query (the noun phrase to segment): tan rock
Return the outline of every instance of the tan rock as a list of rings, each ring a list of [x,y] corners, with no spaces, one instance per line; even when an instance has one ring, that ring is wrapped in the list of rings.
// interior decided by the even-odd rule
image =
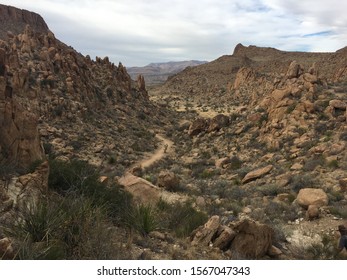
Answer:
[[[276,257],[284,253],[278,248],[272,245],[267,253],[270,257]]]
[[[307,73],[303,74],[303,76],[304,80],[308,82],[314,84],[312,83],[317,83],[318,81],[318,80],[317,76],[309,73]]]
[[[207,132],[210,132],[219,130],[224,127],[228,126],[229,122],[229,118],[226,116],[222,114],[219,114],[209,120],[208,125]]]
[[[200,227],[192,233],[191,240],[191,244],[194,245],[201,245],[208,246],[212,240],[213,237],[216,233],[219,228],[220,224],[220,220],[219,216],[215,215],[216,216],[213,216],[208,220],[206,224]]]
[[[303,164],[299,163],[294,163],[290,168],[290,170],[294,170],[295,171],[304,169],[303,168]]]
[[[345,191],[347,190],[347,178],[343,178],[339,180],[339,185],[340,185],[342,190]]]
[[[169,191],[175,191],[179,187],[180,181],[178,177],[172,172],[167,170],[164,170],[160,172],[158,176],[157,185],[160,187],[162,187]]]
[[[315,205],[319,207],[328,205],[329,200],[327,194],[322,189],[310,188],[303,188],[305,189],[300,189],[300,190],[297,196],[296,200],[299,205],[307,209],[310,205]]]
[[[187,199],[187,197],[174,193],[168,192],[144,179],[133,175],[134,174],[128,173],[128,172],[118,179],[118,183],[125,188],[126,191],[130,192],[133,196],[135,202],[142,204],[149,204],[154,205],[161,199],[169,203],[181,202],[185,202]]]
[[[334,143],[329,147],[328,154],[331,155],[337,155],[344,151],[346,146],[347,145],[343,142],[336,142],[338,143]]]
[[[332,100],[330,101],[329,102],[329,106],[330,106],[336,109],[346,110],[347,103],[345,101],[339,100]]]
[[[250,172],[243,178],[242,183],[244,184],[259,178],[267,174],[272,170],[273,166],[274,165],[269,165],[264,167]]]
[[[238,89],[243,85],[255,79],[256,75],[254,70],[251,68],[243,67],[239,69],[236,75],[234,84],[233,88],[237,90]]]
[[[144,76],[142,75],[138,75],[137,80],[137,82],[139,90],[144,91],[146,90],[145,81]]]
[[[0,259],[12,259],[15,257],[14,252],[12,245],[12,243],[10,239],[6,237],[2,239],[0,239]]]
[[[202,118],[197,118],[197,119],[193,121],[189,128],[188,133],[191,136],[195,136],[202,132],[207,130],[208,126],[208,123],[206,119]]]
[[[287,78],[291,79],[293,78],[297,78],[303,73],[303,69],[302,66],[295,61],[292,61],[291,64],[290,64],[286,74]]]
[[[225,250],[229,248],[232,241],[235,238],[236,234],[230,227],[225,226],[221,226],[218,233],[218,237],[214,240],[213,245],[215,247],[217,247],[222,250]]]
[[[237,234],[233,240],[230,248],[233,254],[235,253],[241,258],[253,259],[257,259],[262,257],[268,253],[272,245],[273,237],[273,230],[267,225],[258,223],[254,221],[248,220],[242,220],[232,227],[232,228]]]
[[[228,157],[223,157],[225,158],[217,159],[215,162],[216,169],[217,168],[222,168],[220,169],[225,168],[223,167],[231,162],[231,159]]]
[[[319,216],[319,207],[316,205],[309,205],[307,210],[306,213],[306,217],[308,220],[312,220],[318,218]]]

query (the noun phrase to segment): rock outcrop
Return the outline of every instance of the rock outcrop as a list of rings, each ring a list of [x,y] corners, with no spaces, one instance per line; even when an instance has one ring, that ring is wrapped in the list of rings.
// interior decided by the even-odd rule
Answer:
[[[219,216],[212,216],[207,223],[194,231],[191,236],[191,241],[192,245],[205,245],[203,246],[211,245],[225,251],[229,250],[232,256],[238,259],[256,259],[261,258],[267,255],[278,256],[278,251],[275,255],[273,246],[274,230],[267,225],[256,222],[252,220],[245,219],[231,224],[228,226],[221,225]]]
[[[13,7],[0,4],[0,39],[6,39],[9,32],[14,35],[20,34],[24,29],[26,25],[30,25],[36,33],[47,33],[49,30],[47,25],[44,20],[39,14],[25,10]]]

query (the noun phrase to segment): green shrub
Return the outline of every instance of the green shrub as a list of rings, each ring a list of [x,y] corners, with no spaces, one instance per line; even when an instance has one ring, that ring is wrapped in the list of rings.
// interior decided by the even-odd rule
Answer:
[[[49,187],[60,194],[65,195],[74,194],[77,196],[81,196],[89,199],[94,206],[99,206],[104,208],[111,219],[117,223],[121,222],[124,218],[125,213],[124,210],[132,206],[132,199],[131,195],[115,184],[107,186],[99,181],[100,174],[94,167],[86,163],[86,162],[74,160],[70,162],[66,162],[55,160],[50,160]]]
[[[132,209],[128,214],[126,222],[127,226],[131,229],[135,230],[144,236],[146,236],[151,232],[156,230],[159,229],[159,224],[158,215],[154,208],[150,205],[141,204],[132,208]]]
[[[299,174],[292,176],[289,180],[289,184],[294,192],[299,192],[300,189],[305,188],[314,188],[317,184],[317,180],[312,177],[312,175],[308,174]]]
[[[70,194],[66,197],[56,196],[52,196],[46,201],[41,201],[36,205],[30,205],[27,211],[22,212],[20,218],[16,223],[7,225],[6,230],[8,235],[16,239],[16,259],[107,259],[116,257],[114,253],[117,249],[113,244],[109,228],[104,209],[100,207],[95,207],[89,199]]]
[[[192,205],[188,202],[183,204],[179,202],[173,204],[169,204],[163,201],[160,201],[157,206],[160,212],[161,219],[161,223],[165,229],[166,228],[175,232],[176,236],[181,237],[186,237],[190,235],[193,230],[202,225],[208,220],[207,214],[199,211],[192,207]]]

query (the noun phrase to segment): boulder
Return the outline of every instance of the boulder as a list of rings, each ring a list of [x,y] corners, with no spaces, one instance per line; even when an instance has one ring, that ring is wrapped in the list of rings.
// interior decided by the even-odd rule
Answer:
[[[267,174],[272,170],[273,166],[274,165],[269,165],[267,166],[266,166],[250,172],[246,174],[247,175],[243,178],[242,183],[244,184],[257,179]]]
[[[291,79],[293,78],[297,78],[303,73],[303,69],[302,66],[295,61],[292,61],[291,64],[290,64],[286,74],[287,78]]]
[[[310,205],[314,205],[318,207],[320,207],[328,205],[328,197],[326,193],[322,189],[310,188],[303,188],[302,190],[301,188],[296,199],[297,203],[301,206],[307,209]]]
[[[308,220],[312,220],[318,218],[319,216],[319,207],[316,205],[309,205],[307,210],[306,213],[306,217]]]
[[[212,241],[220,226],[220,217],[216,215],[210,218],[205,225],[201,226],[192,233],[191,238],[191,244],[194,245],[203,245],[208,246]]]
[[[231,162],[231,159],[228,157],[224,157],[224,158],[217,159],[215,162],[216,169],[217,168],[222,168],[220,169],[225,168],[223,167]]]
[[[5,238],[0,239],[0,259],[13,259],[15,256],[14,251],[13,249],[11,240],[9,238],[5,237]]]
[[[160,187],[162,187],[169,191],[172,191],[177,190],[178,186],[179,188],[180,181],[178,177],[172,172],[167,170],[164,170],[160,172],[158,176],[157,185]]]
[[[201,133],[202,132],[206,131],[206,130],[208,127],[208,123],[206,119],[202,118],[196,118],[191,124],[189,128],[188,133],[191,136],[195,136]]]
[[[208,125],[207,132],[217,131],[224,127],[228,126],[229,124],[229,117],[226,117],[228,116],[221,114],[219,114],[217,115],[211,119],[210,120]]]
[[[14,206],[21,211],[26,211],[38,203],[39,200],[47,193],[48,189],[49,166],[48,161],[44,161],[40,166],[39,165],[33,173],[26,174],[21,176],[16,179],[12,180],[8,187],[8,195],[13,201]]]
[[[284,253],[278,248],[272,245],[267,253],[270,257],[277,257],[282,254]]]
[[[345,101],[339,100],[334,99],[334,100],[329,101],[329,106],[333,107],[335,109],[346,110],[347,103]]]
[[[347,190],[347,178],[342,178],[339,180],[339,184],[342,190],[345,191]]]
[[[218,248],[222,250],[225,250],[229,248],[232,241],[235,237],[236,236],[236,232],[231,229],[230,227],[224,226],[220,226],[218,234],[218,237],[214,240],[213,245],[213,246]]]
[[[168,203],[185,202],[187,199],[187,197],[174,193],[168,192],[159,187],[154,185],[148,181],[142,178],[135,176],[128,172],[118,179],[118,183],[123,186],[125,190],[132,194],[135,202],[141,204],[149,204],[154,205],[161,199]]]
[[[274,234],[272,228],[267,225],[263,224],[250,220],[245,219],[241,221],[234,225],[232,229],[237,233],[230,246],[231,252],[241,258],[252,259],[257,259],[261,258],[267,254],[271,248]]]

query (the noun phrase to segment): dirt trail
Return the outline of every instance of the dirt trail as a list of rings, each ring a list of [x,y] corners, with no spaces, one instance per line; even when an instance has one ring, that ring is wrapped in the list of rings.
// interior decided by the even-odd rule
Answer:
[[[136,165],[140,165],[143,168],[147,168],[149,167],[157,161],[161,159],[168,153],[169,153],[173,144],[174,143],[170,140],[162,136],[163,135],[156,134],[156,138],[160,140],[161,142],[160,147],[152,153],[150,154],[145,158],[135,163],[134,166]]]

